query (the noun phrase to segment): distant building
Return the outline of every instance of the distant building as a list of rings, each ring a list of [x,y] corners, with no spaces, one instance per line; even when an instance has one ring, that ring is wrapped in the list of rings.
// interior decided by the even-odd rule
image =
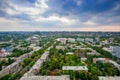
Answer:
[[[114,55],[119,58],[120,58],[120,46],[117,46],[113,47],[112,51],[112,55]]]
[[[13,48],[12,46],[7,46],[9,47],[3,48],[1,49],[0,54],[1,57],[6,57],[4,56],[11,55],[12,54]]]
[[[83,38],[78,38],[75,40],[80,41],[85,41],[85,39]]]
[[[113,52],[113,48],[115,47],[111,46],[109,48],[105,47],[103,47],[103,49],[109,52]]]
[[[101,55],[99,53],[95,52],[89,52],[85,54],[89,55]]]
[[[40,45],[39,44],[40,39],[39,35],[34,35],[27,40],[28,41],[33,45],[36,46]]]
[[[60,42],[62,43],[60,44],[66,44],[67,39],[65,38],[57,38],[59,39],[55,39]]]
[[[59,49],[65,50],[64,49],[66,48],[63,46],[56,46],[56,49],[60,50]]]
[[[94,42],[93,38],[85,38],[85,41],[92,42],[93,43]]]
[[[110,44],[109,40],[104,40],[106,41],[101,41],[105,44]]]
[[[83,46],[74,46],[76,47],[71,49],[79,49]]]
[[[75,39],[73,38],[68,38],[68,42],[75,43]]]
[[[96,42],[100,42],[100,38],[98,37],[95,38]]]
[[[93,58],[93,62],[96,63],[97,61],[108,62],[109,62],[110,59],[108,58]]]

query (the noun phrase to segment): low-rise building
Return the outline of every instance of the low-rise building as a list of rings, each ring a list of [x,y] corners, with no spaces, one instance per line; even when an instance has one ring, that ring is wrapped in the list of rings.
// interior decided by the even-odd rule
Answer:
[[[99,53],[93,52],[88,52],[87,55],[101,55]]]
[[[65,54],[75,54],[72,52],[68,52]]]
[[[16,61],[5,68],[0,71],[0,77],[2,77],[8,74],[10,74],[14,73],[18,71],[22,68],[20,65],[24,60],[25,59],[31,56],[34,52],[35,51],[32,51],[27,54],[24,54],[17,58]]]
[[[71,49],[79,49],[83,46],[76,46]]]
[[[120,80],[120,76],[99,76],[99,78],[98,76],[99,80]]]
[[[97,61],[108,62],[109,62],[110,59],[108,58],[93,58],[93,62],[96,63]]]
[[[88,71],[88,68],[85,66],[62,66],[62,70],[79,70]]]
[[[88,59],[85,57],[81,57],[81,61],[86,61]]]
[[[4,57],[8,55],[11,55],[13,50],[13,47],[11,46],[7,46],[9,47],[3,48],[1,49],[0,53],[0,57]]]
[[[40,39],[39,35],[34,35],[27,39],[27,41],[28,41],[32,44],[34,44],[34,46],[38,46],[39,44]]]
[[[113,52],[114,47],[112,46],[108,47],[110,48],[104,47],[103,46],[103,50],[110,52]]]
[[[73,38],[68,38],[68,42],[75,43],[75,39]]]
[[[94,42],[93,38],[85,38],[85,41],[92,42],[93,43]]]
[[[85,41],[85,39],[83,38],[78,38],[75,40],[80,41]]]
[[[64,50],[66,48],[63,46],[56,46],[56,49],[60,50],[60,49]]]
[[[68,75],[62,75],[60,76],[33,76],[23,77],[19,80],[70,80],[70,76]]]
[[[116,62],[112,60],[108,61],[114,65],[114,66],[118,68],[119,72],[120,70],[120,65]]]
[[[60,42],[62,43],[60,44],[66,44],[67,38],[57,38],[59,39],[55,39]]]
[[[111,60],[108,58],[93,58],[93,62],[96,63],[97,61],[108,62],[112,64],[120,71],[120,65],[116,62],[112,60]]]

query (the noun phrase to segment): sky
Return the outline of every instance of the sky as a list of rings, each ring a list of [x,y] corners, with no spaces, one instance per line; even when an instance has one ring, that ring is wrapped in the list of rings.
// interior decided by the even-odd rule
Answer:
[[[118,31],[119,33],[120,29],[120,0],[0,0],[0,31]]]

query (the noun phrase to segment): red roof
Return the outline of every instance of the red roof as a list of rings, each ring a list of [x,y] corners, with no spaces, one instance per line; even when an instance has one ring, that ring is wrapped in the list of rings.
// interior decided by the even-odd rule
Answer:
[[[109,61],[110,59],[109,58],[105,58],[105,60]]]
[[[1,51],[0,54],[5,54],[5,52]]]

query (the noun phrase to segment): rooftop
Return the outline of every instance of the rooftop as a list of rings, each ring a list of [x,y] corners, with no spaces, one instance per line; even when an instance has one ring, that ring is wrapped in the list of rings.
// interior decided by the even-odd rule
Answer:
[[[85,66],[64,66],[63,65],[62,70],[83,70],[88,71],[88,68]]]
[[[70,79],[69,75],[63,75],[59,76],[31,76],[27,77],[23,77],[19,80],[70,80]]]
[[[120,80],[120,76],[99,76],[99,80]]]

